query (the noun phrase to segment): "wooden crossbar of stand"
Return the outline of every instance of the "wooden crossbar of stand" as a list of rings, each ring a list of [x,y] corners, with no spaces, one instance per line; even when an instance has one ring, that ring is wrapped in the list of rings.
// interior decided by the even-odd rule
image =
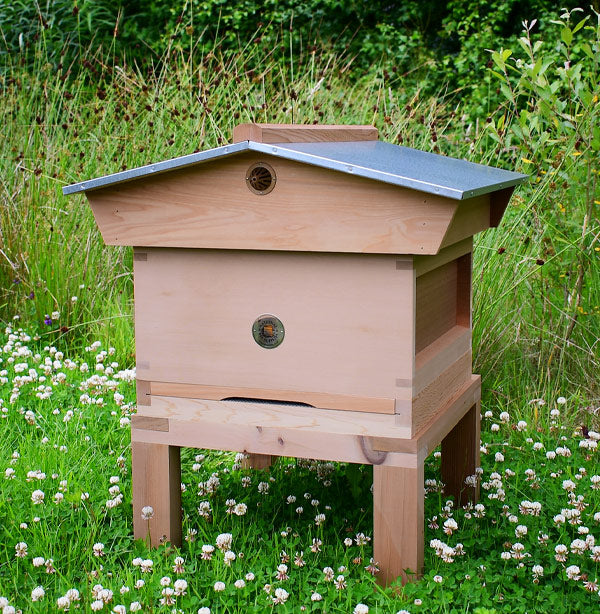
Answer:
[[[453,495],[459,503],[476,498],[477,492],[465,484],[466,477],[474,474],[479,462],[479,404],[481,385],[479,376],[474,376],[439,409],[414,437],[406,438],[406,427],[396,425],[394,415],[245,402],[150,396],[150,404],[142,406],[132,420],[132,456],[134,520],[135,538],[146,539],[149,533],[153,546],[165,540],[179,545],[181,541],[181,509],[179,447],[188,447],[238,451],[250,453],[368,464],[374,465],[374,555],[381,569],[380,580],[386,584],[401,575],[404,580],[421,572],[424,552],[424,491],[423,470],[425,458],[441,441],[442,447],[442,478],[449,488],[447,494]],[[143,521],[141,509],[149,504],[155,511],[153,519]]]

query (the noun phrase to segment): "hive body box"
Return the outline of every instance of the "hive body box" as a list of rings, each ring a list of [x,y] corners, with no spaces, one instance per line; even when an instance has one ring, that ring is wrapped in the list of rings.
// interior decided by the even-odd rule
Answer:
[[[499,223],[515,185],[525,178],[521,175],[380,143],[375,129],[365,126],[289,126],[248,124],[235,127],[233,145],[71,186],[65,192],[85,191],[107,245],[134,245],[135,321],[137,357],[138,412],[132,421],[134,528],[136,537],[146,538],[149,525],[152,542],[181,542],[179,447],[186,446],[248,452],[251,466],[269,466],[271,454],[374,464],[374,549],[385,583],[410,570],[418,574],[423,566],[423,460],[441,441],[443,482],[460,503],[477,496],[476,487],[464,483],[478,465],[480,379],[471,373],[471,259],[473,234]],[[140,515],[147,504],[156,512],[148,524]]]

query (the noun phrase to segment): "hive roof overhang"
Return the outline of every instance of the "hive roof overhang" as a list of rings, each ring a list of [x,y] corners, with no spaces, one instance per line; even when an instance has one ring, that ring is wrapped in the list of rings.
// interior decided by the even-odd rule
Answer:
[[[527,181],[528,176],[519,173],[379,141],[275,143],[271,144],[247,141],[223,146],[104,176],[63,187],[63,194],[80,193],[200,164],[207,161],[225,158],[246,151],[255,152],[311,165],[458,200],[467,199],[517,185]]]

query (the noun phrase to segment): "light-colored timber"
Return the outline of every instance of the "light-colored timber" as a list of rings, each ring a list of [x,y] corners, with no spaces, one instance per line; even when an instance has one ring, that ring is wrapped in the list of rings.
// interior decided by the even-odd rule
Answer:
[[[375,127],[367,125],[339,125],[267,124],[247,123],[234,126],[233,141],[235,143],[247,140],[264,143],[280,143],[352,141],[378,140],[378,131]]]
[[[411,468],[379,465],[373,467],[373,528],[374,558],[379,563],[381,571],[380,582],[387,585],[400,577],[405,581],[421,575],[424,558],[424,467],[420,462],[417,467]]]
[[[267,399],[303,401],[299,398],[279,399],[278,392],[299,393],[311,392],[323,399],[330,395],[385,400],[372,406],[379,411],[389,411],[388,399],[409,400],[413,369],[414,273],[411,267],[397,268],[398,256],[338,254],[310,254],[148,248],[146,261],[134,261],[136,354],[138,378],[148,381],[267,391],[259,396]],[[259,347],[250,333],[254,319],[264,313],[276,315],[284,323],[286,333],[283,343],[275,350]],[[406,390],[397,387],[397,379],[406,380]],[[370,406],[367,401],[361,409],[368,411]],[[398,402],[398,412],[407,408]]]
[[[148,542],[153,546],[157,546],[167,541],[175,545],[181,545],[181,477],[179,448],[168,444],[156,444],[136,441],[132,441],[132,475],[136,476],[133,482],[133,513],[134,537]],[[152,517],[146,520],[142,516],[143,507],[152,507]]]
[[[196,398],[212,400],[225,400],[233,397],[251,399],[275,401],[282,401],[306,404],[318,408],[393,414],[395,413],[395,399],[385,399],[300,391],[296,391],[269,389],[253,389],[237,387],[213,386],[163,382],[150,382],[150,394],[157,396],[165,396],[185,398]]]
[[[87,195],[105,243],[109,245],[328,252],[408,254],[437,254],[457,209],[474,208],[467,203],[290,161],[254,153],[240,153],[234,157],[205,163],[197,167],[186,168],[128,183],[91,191]],[[259,162],[266,162],[276,171],[277,183],[270,193],[263,195],[252,194],[245,183],[248,167]]]

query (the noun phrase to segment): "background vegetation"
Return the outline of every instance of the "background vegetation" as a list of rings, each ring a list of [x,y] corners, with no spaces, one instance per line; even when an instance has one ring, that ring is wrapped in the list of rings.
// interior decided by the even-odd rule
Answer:
[[[487,394],[542,396],[569,388],[586,406],[598,398],[598,317],[600,309],[598,194],[598,15],[591,9],[556,12],[545,2],[447,3],[437,12],[432,3],[362,4],[353,21],[351,7],[335,2],[312,2],[312,12],[303,12],[293,3],[183,3],[167,10],[166,3],[125,3],[116,11],[104,2],[72,4],[62,0],[32,9],[29,3],[2,6],[3,53],[0,71],[1,163],[0,308],[5,320],[17,313],[46,337],[60,343],[83,344],[92,336],[111,340],[123,361],[133,364],[131,250],[104,247],[83,197],[65,198],[60,192],[61,185],[228,142],[234,124],[242,121],[372,123],[388,141],[530,173],[532,183],[519,189],[500,229],[479,236],[475,266],[475,366],[485,377]],[[517,16],[531,17],[515,34]]]
[[[600,354],[599,86],[600,34],[598,7],[558,10],[548,1],[388,2],[287,1],[127,2],[48,0],[34,4],[23,0],[0,5],[0,317],[8,326],[0,336],[0,457],[6,462],[0,510],[0,610],[48,611],[50,606],[121,611],[165,610],[176,579],[188,579],[187,589],[174,600],[182,608],[211,607],[213,612],[262,611],[271,606],[275,588],[287,589],[289,602],[272,605],[284,613],[302,605],[309,611],[351,612],[362,601],[374,612],[512,612],[517,610],[579,612],[597,608],[600,549],[593,540],[600,518],[597,452]],[[426,538],[445,542],[426,550],[426,578],[397,592],[377,590],[369,572],[370,545],[356,535],[370,530],[370,469],[351,465],[281,462],[269,474],[242,472],[232,455],[216,453],[201,459],[193,449],[183,451],[184,526],[189,538],[180,551],[166,547],[153,552],[131,538],[129,416],[134,410],[131,250],[104,246],[84,197],[62,197],[63,185],[228,142],[234,124],[245,121],[314,123],[373,123],[386,141],[529,173],[532,181],[518,189],[500,227],[477,237],[474,267],[474,369],[484,375],[482,508],[457,510],[443,498],[435,454],[427,460]],[[199,558],[202,544],[214,544],[219,533],[232,533],[236,562],[228,567],[220,550],[210,562]],[[325,580],[325,566],[344,576],[346,589]],[[230,498],[247,505],[247,515],[227,514]],[[153,559],[154,572],[142,572],[137,559]],[[256,576],[239,589],[232,584],[249,571]],[[216,476],[222,486],[211,493],[203,485]],[[279,565],[288,565],[289,580],[278,578]],[[322,539],[321,552],[311,552],[312,538]],[[324,524],[315,524],[316,513],[325,513]],[[294,563],[302,550],[306,566]],[[316,590],[324,600],[309,601]]]

